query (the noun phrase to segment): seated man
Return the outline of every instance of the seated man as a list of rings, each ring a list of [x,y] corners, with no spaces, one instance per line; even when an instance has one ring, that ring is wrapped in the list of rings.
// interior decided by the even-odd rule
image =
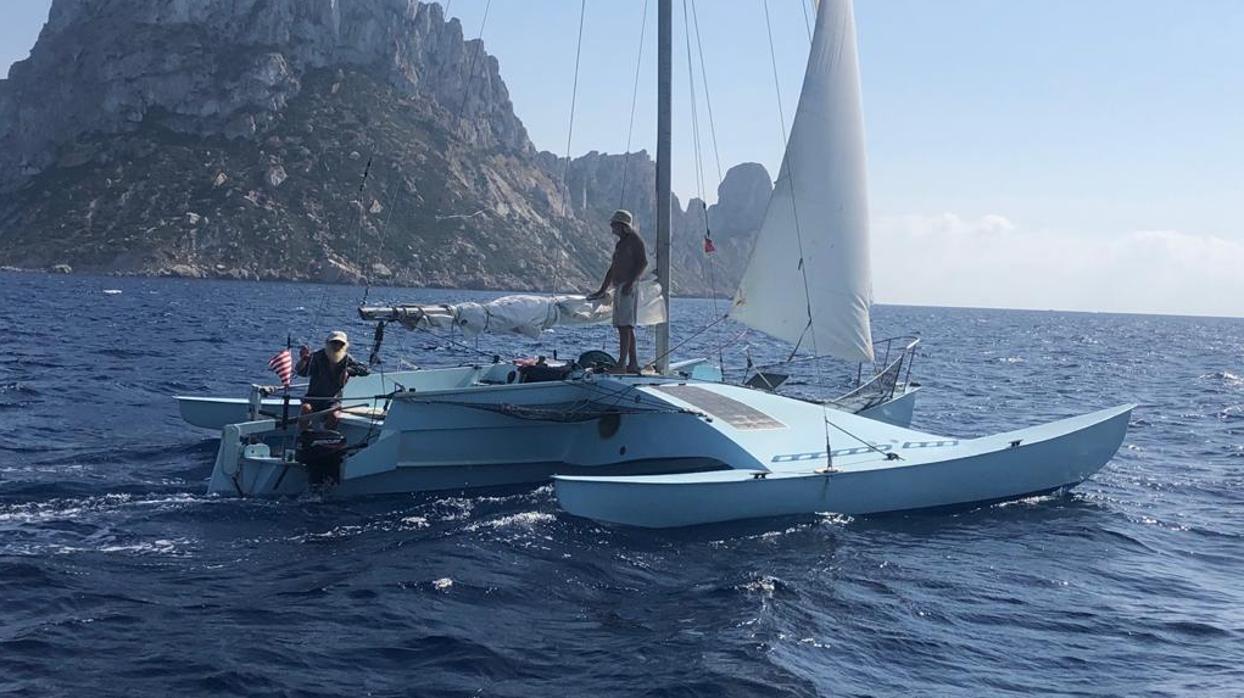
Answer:
[[[310,378],[309,386],[302,402],[302,413],[308,414],[330,410],[324,417],[324,426],[328,429],[334,428],[337,422],[336,409],[340,404],[343,389],[350,376],[367,376],[370,372],[368,368],[351,357],[348,353],[349,342],[345,332],[333,331],[326,340],[325,347],[312,353],[307,345],[301,346],[300,359],[295,370],[297,375]]]

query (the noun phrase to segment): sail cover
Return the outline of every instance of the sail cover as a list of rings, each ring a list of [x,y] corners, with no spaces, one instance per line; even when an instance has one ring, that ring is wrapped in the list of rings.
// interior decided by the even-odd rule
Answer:
[[[851,0],[822,0],[819,4],[813,41],[802,91],[779,176],[748,264],[730,313],[737,321],[816,353],[859,362],[873,360],[870,321],[871,290],[864,138],[855,25]]]
[[[409,328],[437,331],[459,330],[468,338],[487,333],[515,333],[534,338],[557,326],[596,324],[610,321],[612,317],[612,300],[610,296],[591,302],[581,295],[509,295],[485,302],[465,302],[449,304],[419,304],[360,308],[360,315],[367,320],[397,321]],[[665,318],[660,286],[652,274],[638,281],[639,302],[638,325],[645,326],[661,323]]]

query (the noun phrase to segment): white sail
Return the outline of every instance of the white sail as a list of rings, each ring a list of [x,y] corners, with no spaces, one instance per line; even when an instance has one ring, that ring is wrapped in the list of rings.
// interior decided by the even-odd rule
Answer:
[[[852,361],[873,361],[870,321],[871,291],[865,156],[855,24],[851,0],[821,0],[817,13],[816,26],[802,91],[779,176],[750,259],[731,309],[731,316],[746,325],[815,352]]]
[[[609,322],[612,317],[612,300],[610,296],[591,302],[581,295],[523,295],[505,296],[486,302],[464,302],[449,304],[421,304],[360,308],[360,315],[367,320],[397,321],[410,328],[438,331],[459,330],[468,338],[482,334],[515,333],[535,338],[545,331],[558,326],[595,324]],[[646,326],[663,322],[665,318],[660,286],[654,276],[650,275],[637,282],[639,297],[638,325]]]

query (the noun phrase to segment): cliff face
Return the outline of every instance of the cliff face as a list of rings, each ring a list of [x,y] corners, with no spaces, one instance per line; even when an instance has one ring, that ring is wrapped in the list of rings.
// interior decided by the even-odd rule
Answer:
[[[480,145],[529,151],[526,133],[514,113],[496,60],[482,51],[479,41],[464,41],[458,21],[445,22],[440,7],[403,0],[55,0],[48,20],[29,59],[14,66],[7,81],[0,81],[0,185],[6,188],[55,164],[58,148],[82,134],[131,132],[150,125],[189,135],[252,138],[274,127],[291,99],[299,94],[307,72],[328,67],[354,67],[408,97],[419,97],[452,110],[461,118],[461,136]]]
[[[517,289],[590,287],[603,271],[612,244],[603,221],[620,202],[637,212],[643,231],[652,231],[654,166],[647,154],[584,156],[569,163],[534,149],[513,109],[496,60],[476,41],[464,41],[458,21],[443,18],[440,6],[403,0],[57,0],[33,53],[0,82],[0,263],[35,268],[64,262],[78,269],[110,272],[351,281],[363,276],[394,283]],[[753,219],[761,187],[753,167],[722,184],[722,193],[741,191],[708,211],[728,222],[716,237],[722,265],[740,266],[751,238],[728,231]],[[700,232],[692,232],[698,203],[689,215],[676,211],[676,291],[709,291]],[[732,289],[729,272],[715,285],[722,294]]]

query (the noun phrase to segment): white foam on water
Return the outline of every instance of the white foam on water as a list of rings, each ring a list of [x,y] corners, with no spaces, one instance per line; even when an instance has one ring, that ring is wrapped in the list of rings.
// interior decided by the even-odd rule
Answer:
[[[399,522],[404,528],[417,529],[428,528],[430,525],[426,517],[418,516],[407,516],[409,517],[403,517]]]
[[[776,590],[777,584],[779,580],[775,577],[769,575],[765,575],[736,588],[752,593],[758,593],[767,598],[772,596]]]
[[[485,528],[500,529],[512,527],[533,528],[539,525],[554,522],[556,518],[553,514],[532,511],[519,513],[485,521],[474,523],[466,526],[464,530],[474,532]]]
[[[164,510],[210,501],[200,495],[181,494],[163,497],[137,498],[130,494],[106,494],[92,497],[57,499],[0,506],[0,523],[31,524],[57,520],[76,519],[92,514],[136,509],[148,507]]]

